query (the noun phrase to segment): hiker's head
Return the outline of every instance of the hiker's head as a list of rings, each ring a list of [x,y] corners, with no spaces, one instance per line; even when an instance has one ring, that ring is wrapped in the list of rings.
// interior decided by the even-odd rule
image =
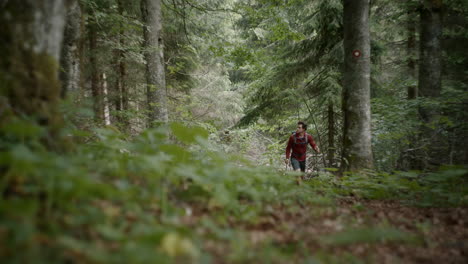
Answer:
[[[307,125],[303,122],[301,121],[297,123],[297,128],[296,132],[298,133],[305,132],[307,129]]]

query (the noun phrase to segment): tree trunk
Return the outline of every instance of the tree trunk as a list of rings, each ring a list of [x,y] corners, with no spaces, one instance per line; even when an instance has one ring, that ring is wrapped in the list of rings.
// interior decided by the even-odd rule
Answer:
[[[333,102],[330,99],[328,106],[328,156],[328,165],[330,168],[335,166],[334,162],[335,152],[334,135],[335,137],[335,123]]]
[[[166,123],[168,120],[167,101],[167,95],[165,78],[164,55],[164,47],[162,33],[162,25],[161,0],[141,0],[141,7],[142,15],[144,26],[144,54],[146,62],[147,93],[149,126],[153,126],[155,122],[159,122]]]
[[[104,113],[104,123],[105,125],[109,125],[111,124],[110,117],[110,112],[108,91],[107,86],[108,88],[107,82],[107,78],[105,73],[104,72],[101,76],[101,81],[102,79],[101,86],[102,84],[101,90],[103,94],[102,94]]]
[[[441,90],[441,47],[442,25],[442,0],[424,0],[420,12],[420,36],[419,81],[419,96],[429,98],[436,98],[440,96]],[[437,136],[438,131],[434,128],[438,111],[432,107],[422,106],[418,110],[423,123],[421,127],[420,133],[422,140],[421,144],[426,147],[421,151],[420,158],[419,169],[427,169],[430,167],[440,165],[443,153],[439,149],[445,144],[440,142],[441,137]]]
[[[343,107],[344,117],[343,150],[343,160],[341,166],[341,171],[355,171],[373,167],[373,162],[371,142],[371,122],[370,99],[370,55],[369,18],[369,0],[344,0],[344,67],[343,84],[344,90]]]
[[[407,32],[408,36],[407,43],[407,53],[408,59],[407,63],[410,82],[412,83],[416,76],[416,59],[415,61],[416,56],[415,52],[416,46],[416,21],[415,17],[416,15],[414,10],[408,10],[407,15]],[[410,84],[407,88],[407,99],[415,99],[418,95],[418,88],[415,84]]]
[[[41,125],[46,127],[50,135],[44,138],[49,144],[53,144],[58,139],[54,137],[62,125],[62,119],[57,107],[60,98],[61,90],[58,78],[58,65],[66,20],[67,6],[73,1],[53,0],[26,0],[22,1],[2,1],[0,16],[0,69],[0,127],[11,120],[11,116],[27,116],[36,120]]]
[[[408,76],[407,97],[408,100],[412,100],[418,98],[418,87],[415,82],[417,77],[416,64],[416,27],[418,15],[417,10],[414,6],[414,2],[412,0],[408,5],[406,26],[407,32],[407,57],[408,55],[407,64]],[[419,163],[417,158],[418,152],[414,150],[417,149],[418,143],[419,142],[417,133],[413,134],[410,134],[408,140],[409,142],[406,150],[401,153],[399,158],[397,162],[397,169],[402,170],[406,170],[410,168],[415,169],[415,166]]]
[[[115,61],[114,66],[115,64],[115,73],[116,71],[115,83],[113,91],[111,96],[116,112],[116,117],[115,117],[118,123],[121,123],[123,118],[122,118],[121,114],[122,108],[122,82],[120,70],[120,51],[117,47],[114,51]]]
[[[126,83],[127,73],[127,69],[125,61],[125,56],[126,56],[124,48],[125,44],[125,38],[124,40],[125,30],[121,21],[119,24],[119,48],[115,50],[117,73],[115,92],[117,93],[115,97],[114,96],[116,109],[118,113],[118,119],[122,124],[125,129],[126,129],[128,125],[128,121],[126,117],[121,113],[128,110],[128,95]],[[118,12],[122,17],[124,8],[122,0],[118,0]]]
[[[81,83],[81,65],[82,53],[80,41],[82,26],[81,9],[78,3],[74,3],[71,7],[67,15],[67,22],[65,27],[64,38],[61,54],[61,59],[60,61],[61,69],[59,77],[62,83],[62,98],[68,93],[74,93],[78,91]]]
[[[94,21],[94,18],[91,18],[91,21],[88,21],[88,31],[89,49],[90,53],[89,60],[91,71],[91,89],[93,100],[93,106],[95,117],[95,121],[99,123],[104,119],[103,107],[102,100],[102,94],[99,75],[97,62],[96,58],[97,42],[97,30],[96,25]],[[93,13],[89,16],[93,17]]]
[[[441,46],[442,24],[442,0],[424,0],[424,4],[420,12],[420,53],[419,76],[419,90],[420,96],[427,97],[439,97],[441,90]],[[430,111],[423,113],[423,119],[426,121],[431,121],[431,116]]]

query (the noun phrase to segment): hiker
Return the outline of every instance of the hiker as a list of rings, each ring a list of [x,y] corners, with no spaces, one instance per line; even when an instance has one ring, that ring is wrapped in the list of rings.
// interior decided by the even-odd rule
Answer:
[[[297,127],[296,131],[290,136],[286,150],[286,157],[285,162],[287,166],[290,161],[292,166],[295,171],[300,170],[305,173],[306,162],[306,158],[307,145],[308,143],[318,154],[320,151],[314,140],[312,136],[306,133],[307,125],[301,121],[297,123]]]

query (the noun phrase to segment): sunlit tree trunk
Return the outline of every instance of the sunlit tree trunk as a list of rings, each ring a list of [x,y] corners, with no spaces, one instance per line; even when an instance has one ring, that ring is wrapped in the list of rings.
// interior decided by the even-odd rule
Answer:
[[[107,77],[105,73],[104,72],[101,76],[101,85],[102,85],[101,89],[102,93],[102,97],[104,112],[104,123],[105,125],[109,125],[111,124],[110,115],[109,97],[108,92],[108,88]]]
[[[343,150],[343,160],[341,166],[341,171],[355,171],[373,167],[373,161],[371,143],[371,122],[370,99],[370,48],[369,25],[369,0],[344,0],[344,66],[343,84],[344,90],[343,107],[344,117]]]
[[[82,29],[82,24],[81,9],[78,3],[75,2],[71,7],[67,15],[67,21],[64,34],[64,39],[62,47],[60,65],[60,79],[62,83],[62,94],[63,98],[67,93],[74,93],[78,91],[81,83],[81,53],[82,53],[80,40]]]
[[[62,118],[56,106],[60,99],[61,89],[58,74],[60,56],[64,30],[66,22],[67,6],[73,1],[53,0],[25,0],[21,1],[1,1],[0,14],[0,126],[9,120],[11,115],[26,116],[36,119],[40,125],[44,125],[51,134],[57,132],[62,123]],[[50,136],[45,139],[53,145],[55,138]]]
[[[149,125],[152,126],[156,122],[162,122],[164,123],[168,121],[167,100],[167,96],[165,76],[164,57],[164,48],[162,32],[162,23],[161,0],[141,0],[141,9],[144,26],[144,52],[146,63],[147,92]]]

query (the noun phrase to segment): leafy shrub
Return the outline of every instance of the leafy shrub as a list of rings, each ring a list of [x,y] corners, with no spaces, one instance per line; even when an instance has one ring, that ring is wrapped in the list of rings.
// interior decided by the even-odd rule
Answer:
[[[220,217],[234,216],[240,220],[255,221],[265,203],[279,203],[306,197],[307,193],[289,191],[295,184],[290,178],[265,167],[257,167],[242,159],[212,149],[206,130],[200,127],[189,127],[174,122],[168,128],[148,129],[130,141],[115,128],[96,128],[90,133],[73,133],[76,142],[89,142],[73,146],[73,151],[63,152],[50,151],[40,143],[42,128],[28,121],[12,120],[13,125],[2,128],[4,135],[1,140],[0,165],[4,173],[1,179],[2,200],[0,204],[0,242],[3,246],[0,252],[0,258],[13,263],[18,262],[50,263],[71,261],[79,262],[142,263],[154,262],[155,257],[159,263],[172,262],[174,258],[183,258],[190,262],[204,257],[197,242],[201,237],[193,230],[188,229],[180,220],[194,208],[200,207],[219,212]]]

